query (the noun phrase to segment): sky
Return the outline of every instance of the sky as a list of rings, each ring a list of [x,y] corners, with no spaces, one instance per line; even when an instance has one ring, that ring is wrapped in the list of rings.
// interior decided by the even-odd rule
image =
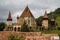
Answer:
[[[47,13],[51,12],[60,7],[60,0],[0,0],[0,20],[2,21],[6,21],[7,17],[8,17],[9,11],[10,11],[12,15],[13,21],[17,21],[16,20],[17,15],[20,16],[28,4],[28,6],[29,8],[35,18],[39,18],[37,17],[44,15],[44,12],[47,11]]]

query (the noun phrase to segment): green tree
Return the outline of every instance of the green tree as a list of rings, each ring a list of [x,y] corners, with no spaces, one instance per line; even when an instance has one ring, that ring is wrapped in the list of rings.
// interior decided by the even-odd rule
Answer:
[[[27,24],[26,25],[25,21],[21,28],[21,32],[29,32],[29,28]]]
[[[60,17],[59,15],[56,19],[56,20],[57,25],[55,26],[60,27]]]
[[[41,26],[42,25],[42,21],[43,17],[41,15],[40,17],[36,19],[37,26]]]
[[[0,22],[0,31],[3,31],[5,27],[5,23],[4,22]]]

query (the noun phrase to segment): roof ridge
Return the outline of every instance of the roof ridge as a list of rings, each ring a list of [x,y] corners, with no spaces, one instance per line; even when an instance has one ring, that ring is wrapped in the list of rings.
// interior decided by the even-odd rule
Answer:
[[[10,10],[8,16],[7,21],[11,20],[12,21],[11,13]]]

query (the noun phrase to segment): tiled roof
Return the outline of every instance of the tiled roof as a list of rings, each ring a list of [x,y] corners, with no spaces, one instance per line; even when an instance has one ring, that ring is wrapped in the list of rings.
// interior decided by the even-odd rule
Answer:
[[[9,10],[9,14],[7,20],[8,21],[12,21],[11,12]]]
[[[43,18],[48,18],[48,17],[46,10]]]
[[[28,5],[23,12],[20,17],[33,17],[34,19],[34,17],[31,12],[29,8],[28,9]]]

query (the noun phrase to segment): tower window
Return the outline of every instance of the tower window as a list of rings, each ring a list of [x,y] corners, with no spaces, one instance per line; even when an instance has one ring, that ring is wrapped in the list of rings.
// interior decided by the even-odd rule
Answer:
[[[18,27],[18,31],[20,31],[20,27]]]
[[[16,27],[15,26],[14,31],[16,31]]]

